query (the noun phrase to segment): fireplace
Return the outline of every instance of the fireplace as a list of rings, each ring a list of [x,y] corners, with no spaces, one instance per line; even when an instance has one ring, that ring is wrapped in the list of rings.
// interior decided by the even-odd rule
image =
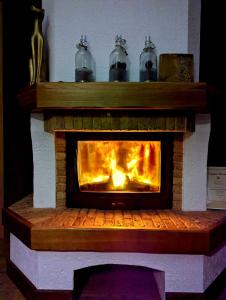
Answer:
[[[105,209],[151,209],[155,208],[162,209],[172,207],[172,169],[173,153],[172,134],[168,134],[137,132],[89,132],[65,133],[66,145],[66,199],[67,207],[73,207]]]
[[[58,83],[41,83],[24,91],[23,100],[29,108],[34,108],[31,117],[31,131],[34,167],[34,194],[5,210],[5,222],[10,232],[10,260],[38,290],[71,291],[73,287],[73,275],[75,270],[92,266],[111,264],[145,266],[162,272],[165,279],[165,292],[183,292],[202,293],[215,279],[225,266],[224,262],[223,229],[225,223],[223,213],[206,211],[207,179],[207,156],[210,127],[210,119],[208,114],[201,114],[206,107],[206,85],[199,83],[160,83],[94,83],[90,84]],[[86,178],[102,177],[100,181]]]
[[[175,210],[206,210],[206,160],[208,148],[209,130],[210,123],[208,114],[196,114],[205,110],[205,84],[199,83],[108,83],[104,83],[88,83],[84,85],[69,83],[42,83],[28,92],[35,91],[32,97],[39,112],[33,113],[31,117],[31,129],[34,165],[34,197],[33,204],[35,208],[86,207],[91,208],[94,203],[99,209],[103,204],[108,207],[124,209],[124,202],[126,208],[134,209],[139,205],[144,208],[171,208]],[[139,151],[151,142],[161,142],[161,153],[158,163],[161,164],[161,172],[155,172],[160,179],[160,192],[147,185],[148,191],[138,191],[127,186],[127,190],[108,190],[94,191],[94,184],[90,190],[79,189],[77,171],[72,168],[71,172],[66,167],[69,158],[69,165],[76,167],[77,159],[72,152],[72,156],[66,159],[66,152],[67,144],[73,143],[73,138],[76,146],[79,140],[86,149],[85,141],[96,141],[117,142],[124,145],[122,152],[129,152],[124,149],[129,147],[130,142],[137,141]],[[72,173],[72,179],[68,181],[67,171]],[[166,198],[161,205],[159,198]],[[130,174],[125,174],[127,182]],[[136,200],[137,194],[141,195],[138,201]],[[21,93],[21,100],[26,99]],[[70,197],[76,201],[69,202]],[[105,196],[104,202],[100,199]],[[117,206],[111,205],[116,202]],[[115,198],[119,199],[117,204]],[[83,158],[88,154],[83,154]],[[146,143],[142,145],[142,141]]]

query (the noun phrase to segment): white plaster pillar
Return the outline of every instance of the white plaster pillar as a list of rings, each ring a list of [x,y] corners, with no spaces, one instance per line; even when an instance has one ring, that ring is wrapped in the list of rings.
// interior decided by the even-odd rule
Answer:
[[[210,131],[210,114],[197,114],[196,117],[196,127],[194,133],[186,133],[184,137],[184,152],[183,167],[182,206],[182,210],[187,211],[205,211],[207,207],[207,163],[208,147]]]
[[[55,208],[56,206],[56,181],[55,150],[54,135],[44,131],[44,123],[43,114],[37,113],[31,115],[31,135],[32,139],[33,159],[34,175],[33,183],[34,187],[33,206],[36,208],[46,208],[50,207]]]

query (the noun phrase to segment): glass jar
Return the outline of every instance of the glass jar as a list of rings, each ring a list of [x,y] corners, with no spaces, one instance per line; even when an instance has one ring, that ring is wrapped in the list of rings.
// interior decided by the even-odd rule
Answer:
[[[86,37],[82,35],[80,41],[76,46],[78,50],[75,55],[75,81],[78,82],[90,82],[95,81],[95,74],[94,61],[91,53],[88,48],[88,45]]]
[[[155,45],[151,42],[150,35],[149,37],[145,37],[145,46],[140,56],[140,82],[149,81],[157,81],[157,58],[155,49]]]
[[[128,63],[127,54],[128,56],[126,49],[125,50],[126,40],[122,38],[121,34],[120,36],[117,35],[115,39],[115,47],[113,51],[111,52],[110,57],[109,77],[109,81],[128,81]]]

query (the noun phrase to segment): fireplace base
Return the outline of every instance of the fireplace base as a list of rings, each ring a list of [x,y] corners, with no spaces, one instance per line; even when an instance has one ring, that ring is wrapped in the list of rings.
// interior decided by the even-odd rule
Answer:
[[[153,217],[147,221],[144,228],[136,211],[133,216],[137,223],[135,228],[108,224],[96,225],[96,230],[90,226],[84,227],[81,216],[76,216],[76,209],[36,209],[32,207],[32,197],[28,197],[4,210],[4,224],[10,232],[10,260],[38,290],[73,290],[73,272],[80,268],[108,263],[123,264],[145,266],[165,272],[166,292],[184,293],[203,293],[215,279],[225,269],[225,213],[221,211],[191,212],[161,211],[158,215],[156,211],[146,211],[147,215],[151,213]],[[74,218],[82,225],[68,226],[64,221],[66,215],[67,223],[72,221],[70,214],[74,214]],[[174,215],[177,222],[174,226],[167,218],[167,212]],[[161,224],[166,228],[157,227]],[[101,221],[100,214],[97,220]]]
[[[130,253],[108,252],[70,252],[48,251],[34,251],[25,246],[21,241],[11,234],[10,239],[10,260],[38,290],[73,290],[73,281],[74,271],[89,266],[107,264],[124,264],[131,265],[144,266],[165,272],[165,292],[190,293],[203,293],[208,287],[225,268],[224,263],[225,252],[226,248],[224,247],[209,256],[202,255],[174,254]]]
[[[15,284],[20,290],[24,296],[28,299],[51,300],[74,300],[74,292],[71,290],[40,290],[35,288],[34,286],[24,275],[12,262],[8,261],[7,266],[7,270],[8,274]],[[165,295],[166,300],[185,300],[183,299],[191,300],[216,299],[221,296],[225,288],[226,272],[226,268],[214,281],[206,290],[204,293],[180,293],[166,292]]]

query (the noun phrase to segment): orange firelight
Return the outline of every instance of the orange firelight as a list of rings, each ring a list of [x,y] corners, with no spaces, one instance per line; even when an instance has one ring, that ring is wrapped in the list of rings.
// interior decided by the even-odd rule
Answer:
[[[91,192],[160,192],[161,176],[161,141],[78,141],[77,156],[78,178],[80,189],[80,191]]]

